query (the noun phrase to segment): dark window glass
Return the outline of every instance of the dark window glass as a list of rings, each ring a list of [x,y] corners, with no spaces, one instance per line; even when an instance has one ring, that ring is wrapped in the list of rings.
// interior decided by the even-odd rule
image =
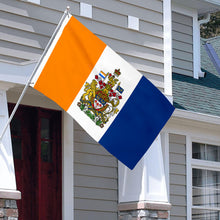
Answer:
[[[47,162],[52,162],[52,141],[51,136],[50,119],[46,118],[41,118],[41,157],[42,161]]]
[[[15,118],[11,121],[10,127],[11,129],[12,142],[13,154],[13,155],[15,159],[22,159],[22,152],[21,135],[21,121],[19,119]]]
[[[51,143],[48,141],[41,141],[41,157],[42,161],[47,162],[52,162],[52,150]]]
[[[210,145],[198,143],[192,143],[192,158],[194,159],[198,159],[211,161],[220,162],[220,146]]]
[[[41,138],[48,139],[50,138],[50,120],[47,118],[41,118]]]
[[[12,136],[12,143],[13,153],[13,157],[16,159],[22,159],[22,151],[21,138],[13,138]]]

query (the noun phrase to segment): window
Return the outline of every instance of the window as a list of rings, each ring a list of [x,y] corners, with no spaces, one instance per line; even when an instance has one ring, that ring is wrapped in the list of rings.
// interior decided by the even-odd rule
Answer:
[[[41,130],[40,128],[41,136],[41,158],[43,162],[52,162],[52,148],[53,142],[51,132],[51,123],[49,118],[41,118]]]
[[[220,220],[220,146],[192,142],[192,147],[192,220],[214,220],[212,219]]]

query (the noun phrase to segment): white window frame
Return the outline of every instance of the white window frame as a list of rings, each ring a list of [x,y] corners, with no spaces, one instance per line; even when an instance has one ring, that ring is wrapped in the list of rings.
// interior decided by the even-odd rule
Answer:
[[[209,139],[194,137],[187,136],[186,142],[187,150],[186,154],[187,156],[187,203],[187,220],[191,220],[192,218],[192,209],[195,208],[193,209],[197,208],[197,206],[193,206],[192,201],[192,169],[194,168],[208,170],[219,171],[220,173],[220,165],[219,167],[220,162],[207,161],[198,159],[193,159],[192,156],[192,143],[199,143],[213,145],[220,146],[220,142],[216,141],[213,141],[213,139]],[[198,208],[209,210],[211,210],[210,207],[209,207],[202,206]],[[219,210],[220,212],[220,207],[219,209],[211,209],[213,210]]]
[[[169,170],[169,134],[184,135],[186,138],[186,196],[187,220],[191,220],[191,211],[192,197],[191,199],[192,191],[192,167],[191,163],[192,159],[192,142],[206,143],[220,146],[220,138],[219,134],[220,122],[220,117],[216,116],[208,115],[200,113],[190,112],[184,110],[176,109],[169,123],[163,128],[162,132],[162,140],[165,140],[164,145],[162,144],[164,156],[165,156],[164,161],[165,165],[166,177],[168,180],[168,192],[170,192],[170,188],[169,177],[170,179]],[[163,138],[164,134],[166,138]]]

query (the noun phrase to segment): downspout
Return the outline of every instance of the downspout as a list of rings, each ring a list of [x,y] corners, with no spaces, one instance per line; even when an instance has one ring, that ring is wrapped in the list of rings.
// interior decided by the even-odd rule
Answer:
[[[211,17],[210,13],[206,13],[208,14],[205,14],[203,19],[199,20],[198,19],[199,28],[200,30],[200,26],[204,24],[209,22],[210,21],[210,17]],[[200,67],[199,75],[197,76],[204,78],[205,74],[205,72],[202,72],[201,68]],[[201,57],[201,52],[200,55]],[[201,61],[200,62],[201,64]]]

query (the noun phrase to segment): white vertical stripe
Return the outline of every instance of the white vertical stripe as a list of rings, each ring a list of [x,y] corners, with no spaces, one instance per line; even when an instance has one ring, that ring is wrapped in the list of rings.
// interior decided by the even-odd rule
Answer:
[[[100,71],[102,71],[107,74],[108,72],[113,73],[115,69],[120,69],[121,74],[118,78],[121,83],[120,86],[125,90],[122,94],[122,98],[119,105],[117,107],[119,111],[120,111],[133,91],[140,80],[142,75],[136,70],[128,63],[118,55],[110,48],[107,45],[106,47],[93,69],[86,81],[90,84],[95,77],[95,75],[98,75]],[[110,117],[109,121],[105,124],[103,128],[101,128],[94,123],[83,111],[81,111],[77,104],[80,100],[81,96],[85,93],[83,86],[73,102],[67,111],[89,134],[92,137],[98,142],[107,130],[108,128],[114,120],[117,115]]]

